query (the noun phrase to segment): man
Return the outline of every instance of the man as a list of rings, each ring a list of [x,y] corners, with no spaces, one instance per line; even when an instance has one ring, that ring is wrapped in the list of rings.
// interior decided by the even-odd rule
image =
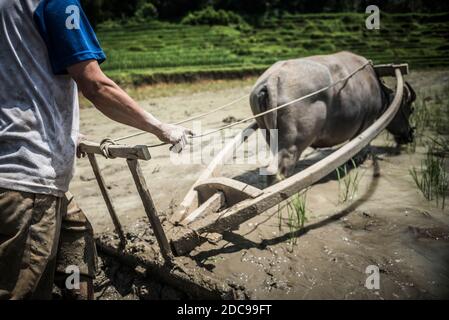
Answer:
[[[99,64],[105,60],[104,54],[78,0],[0,0],[0,299],[50,299],[54,280],[59,280],[63,288],[68,264],[79,269],[82,281],[78,294],[85,298],[92,298],[93,256],[92,230],[86,218],[70,196],[66,196],[74,165],[77,140],[79,135],[77,88],[106,116],[116,121],[156,135],[163,142],[174,144],[184,140],[191,132],[185,128],[163,123],[145,111],[118,86],[101,72]],[[55,270],[59,271],[55,279]]]

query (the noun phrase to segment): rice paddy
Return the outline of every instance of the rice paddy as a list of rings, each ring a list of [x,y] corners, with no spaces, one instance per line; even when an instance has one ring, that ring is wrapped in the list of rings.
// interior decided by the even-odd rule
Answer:
[[[416,129],[416,136],[414,150],[416,150],[416,145],[424,146],[425,152],[425,157],[418,166],[410,168],[410,174],[417,188],[427,201],[435,201],[435,205],[445,210],[446,204],[446,199],[449,194],[449,92],[449,86],[445,84],[432,91],[418,93],[418,100],[415,104],[415,112],[411,120]]]
[[[278,205],[278,210],[279,230],[282,231],[283,226],[284,222],[283,213],[286,212],[287,216],[285,223],[289,230],[290,238],[290,243],[295,246],[297,242],[297,237],[293,235],[297,231],[302,229],[307,221],[307,195],[308,189],[305,189],[289,198],[284,206]]]
[[[137,84],[167,81],[188,81],[203,76],[212,75],[221,78],[234,75],[257,74],[276,61],[318,54],[326,54],[342,50],[348,50],[368,57],[376,63],[408,62],[412,69],[449,66],[449,26],[446,22],[449,18],[449,13],[433,15],[421,14],[381,14],[381,30],[367,30],[365,26],[365,14],[336,13],[334,14],[282,14],[270,17],[255,26],[245,24],[236,26],[195,26],[164,22],[138,23],[134,21],[119,24],[114,22],[104,23],[98,27],[98,37],[108,57],[103,66],[108,75],[120,82]]]
[[[425,159],[423,160],[419,169],[414,167],[409,171],[416,185],[424,196],[429,201],[435,201],[437,206],[441,206],[443,210],[445,207],[446,197],[449,190],[449,174],[446,169],[446,158],[435,155],[433,151],[429,150]]]
[[[362,175],[360,170],[353,159],[351,159],[350,164],[347,163],[340,167],[336,169],[336,173],[338,181],[338,190],[339,200],[338,198],[339,203],[343,203],[351,201],[355,198],[357,194],[358,188]]]

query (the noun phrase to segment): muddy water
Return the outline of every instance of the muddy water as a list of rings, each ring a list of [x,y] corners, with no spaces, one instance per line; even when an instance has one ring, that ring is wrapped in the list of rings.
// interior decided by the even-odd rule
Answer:
[[[394,156],[387,154],[377,154],[383,158],[380,162],[380,176],[374,177],[374,168],[372,162],[368,161],[358,168],[363,174],[357,193],[353,201],[345,204],[338,203],[338,181],[332,180],[314,186],[307,192],[307,213],[308,221],[303,229],[291,232],[287,226],[287,211],[276,208],[244,224],[237,231],[225,235],[225,240],[216,246],[207,244],[198,250],[196,257],[221,277],[225,277],[245,286],[252,298],[314,299],[353,298],[391,299],[398,298],[428,298],[449,297],[449,214],[424,201],[414,188],[407,170],[412,160],[408,154]],[[364,273],[370,264],[380,268],[380,290],[369,290],[364,286],[368,275]]]
[[[321,299],[344,298],[392,299],[401,298],[449,298],[449,211],[437,208],[435,204],[427,202],[417,190],[408,171],[411,166],[418,165],[423,157],[424,149],[418,148],[416,153],[410,154],[403,150],[399,155],[391,148],[392,144],[386,135],[381,135],[374,143],[374,152],[379,159],[380,176],[375,175],[372,159],[365,161],[357,170],[363,175],[354,199],[343,204],[338,200],[339,184],[334,176],[313,186],[307,193],[307,223],[303,229],[290,232],[286,210],[272,209],[240,226],[238,230],[224,234],[224,239],[217,244],[205,244],[192,253],[197,262],[214,273],[221,279],[236,282],[245,286],[251,298]],[[173,96],[155,96],[141,103],[144,107],[162,118],[174,121],[225,103],[249,91],[251,81],[243,82],[224,82],[210,89],[201,90],[201,83],[189,90],[176,92]],[[153,160],[141,164],[157,206],[162,215],[171,215],[204,166],[199,164],[172,166],[166,148],[152,149]],[[120,218],[125,225],[132,226],[145,215],[125,163],[119,160],[107,160],[99,159]],[[98,232],[105,232],[113,228],[87,161],[81,159],[71,189]],[[93,140],[124,135],[133,131],[109,121],[92,108],[82,109],[82,131]],[[266,182],[258,173],[256,165],[228,165],[223,169],[224,176],[233,177],[262,188]],[[448,80],[448,72],[418,72],[409,78],[415,87],[428,88]],[[222,112],[203,123],[203,127],[214,128],[223,124],[222,119],[232,116],[238,119],[250,114],[249,107],[243,101],[235,108]],[[365,272],[368,266],[377,266],[380,271],[380,289],[366,289],[365,283],[368,276]],[[315,161],[326,153],[307,150],[306,159],[298,165],[298,170]],[[114,292],[112,298],[134,298],[139,297],[108,288]],[[146,136],[133,140],[134,143],[152,143],[155,139]],[[163,298],[158,294],[150,298]],[[170,298],[175,294],[164,296]]]

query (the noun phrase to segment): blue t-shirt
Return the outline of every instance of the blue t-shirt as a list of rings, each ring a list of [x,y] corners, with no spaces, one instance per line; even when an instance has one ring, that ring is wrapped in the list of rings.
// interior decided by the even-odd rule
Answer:
[[[87,60],[94,59],[102,63],[105,59],[105,55],[100,46],[94,31],[89,22],[78,0],[41,0],[34,13],[34,19],[38,29],[47,46],[51,65],[55,74],[64,74],[68,66]]]
[[[79,134],[79,118],[78,97],[76,84],[67,73],[67,67],[82,61],[94,59],[101,63],[105,57],[94,32],[78,0],[0,0],[0,188],[61,196],[66,192],[73,174],[75,159],[76,142]]]

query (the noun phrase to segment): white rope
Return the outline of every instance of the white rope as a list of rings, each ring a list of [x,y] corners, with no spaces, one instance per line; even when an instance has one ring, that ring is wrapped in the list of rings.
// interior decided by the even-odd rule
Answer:
[[[236,122],[219,128],[198,136],[194,136],[191,138],[199,138],[214,134],[218,132],[258,118],[273,112],[287,107],[297,102],[305,100],[320,93],[324,92],[342,82],[346,82],[348,80],[357,73],[364,69],[367,65],[372,65],[372,61],[368,61],[367,63],[357,69],[347,76],[323,88],[289,102],[277,107],[258,114]]]
[[[219,107],[209,111],[205,113],[199,114],[186,119],[182,120],[178,122],[174,123],[174,125],[179,125],[188,122],[190,122],[197,119],[205,117],[211,114],[226,108],[233,105],[242,100],[250,96],[248,95],[250,94],[245,94],[245,95],[231,102]],[[145,134],[149,133],[145,131],[141,132],[140,132],[133,134],[132,134],[115,139],[112,140],[115,142],[122,141],[128,139],[139,136]]]
[[[191,137],[194,139],[205,137],[241,124],[245,123],[263,116],[273,112],[287,107],[295,103],[302,101],[319,94],[330,89],[334,87],[340,83],[348,81],[349,79],[369,65],[373,65],[372,61],[370,60],[363,65],[355,70],[347,76],[323,88],[301,97],[277,107],[258,114],[233,123],[228,125],[223,126],[206,133]],[[173,125],[177,125],[192,121],[206,116],[228,107],[250,96],[250,94],[247,94],[227,104],[209,111],[183,120],[175,123]],[[115,142],[124,140],[148,133],[144,131],[133,134],[115,139],[111,140]],[[146,146],[150,148],[166,145],[169,143],[158,143],[160,144],[148,145]]]

